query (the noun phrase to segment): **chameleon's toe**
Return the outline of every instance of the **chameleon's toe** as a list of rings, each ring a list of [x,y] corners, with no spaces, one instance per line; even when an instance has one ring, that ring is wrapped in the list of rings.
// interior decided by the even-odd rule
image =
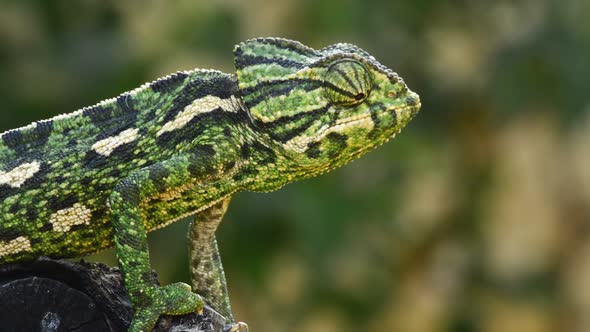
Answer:
[[[237,322],[239,323],[230,324],[225,326],[223,330],[223,332],[247,332],[249,331],[248,326],[246,323],[242,322]]]
[[[179,315],[195,312],[202,313],[204,307],[204,303],[201,297],[197,294],[191,292],[191,287],[184,283],[175,283],[159,288],[161,295],[158,296],[163,306],[162,314]]]
[[[129,329],[130,332],[151,331],[155,325],[161,314],[180,315],[195,312],[201,313],[203,311],[204,303],[201,297],[197,294],[191,292],[191,287],[184,283],[175,283],[162,287],[157,287],[148,292],[145,292],[146,298],[150,300],[148,305],[141,307],[137,307],[132,323]]]

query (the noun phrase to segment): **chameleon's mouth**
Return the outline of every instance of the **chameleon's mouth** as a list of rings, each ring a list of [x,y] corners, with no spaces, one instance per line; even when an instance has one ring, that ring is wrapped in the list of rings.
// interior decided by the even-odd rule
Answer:
[[[413,105],[408,105],[401,107],[397,107],[384,108],[373,113],[369,113],[361,114],[337,120],[335,124],[327,125],[319,129],[316,135],[309,137],[296,137],[284,144],[297,152],[302,153],[306,151],[310,143],[320,141],[328,135],[332,133],[339,133],[346,132],[348,128],[363,128],[369,132],[373,131],[378,124],[373,119],[373,115],[378,117],[388,113],[394,113],[397,120],[400,114],[406,114],[403,121],[404,125],[416,115],[420,108],[419,100]],[[381,145],[395,136],[401,129],[397,132],[377,142],[374,146]],[[399,126],[399,122],[396,121],[393,126]]]
[[[408,105],[401,107],[392,107],[383,109],[376,112],[358,115],[339,120],[333,125],[322,128],[314,138],[314,141],[318,141],[325,137],[328,134],[332,132],[339,132],[351,127],[360,128],[372,129],[377,125],[372,117],[374,115],[378,117],[386,113],[396,113],[396,119],[401,114],[408,113],[409,115],[406,123],[414,117],[418,112],[421,106],[419,101],[414,105]],[[398,125],[397,121],[395,125]]]
[[[419,100],[416,104],[412,105],[408,105],[401,107],[391,107],[380,110],[373,113],[363,114],[351,117],[346,118],[336,122],[336,124],[327,127],[316,136],[321,139],[324,136],[323,133],[333,131],[336,129],[351,127],[353,126],[356,127],[364,122],[369,121],[369,120],[375,125],[372,119],[372,115],[380,116],[386,113],[409,113],[408,121],[412,119],[419,111],[421,107]]]

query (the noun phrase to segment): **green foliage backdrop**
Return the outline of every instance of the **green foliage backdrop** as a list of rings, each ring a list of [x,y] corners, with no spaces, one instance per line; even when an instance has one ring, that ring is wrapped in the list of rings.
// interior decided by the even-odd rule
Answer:
[[[362,159],[321,178],[294,184],[270,195],[243,193],[234,198],[219,237],[237,318],[248,321],[253,330],[290,332],[373,331],[541,332],[590,330],[590,81],[590,4],[587,0],[459,1],[326,0],[110,1],[21,1],[1,0],[0,9],[0,131],[87,106],[174,71],[199,67],[233,71],[232,48],[235,43],[254,36],[278,36],[296,39],[315,48],[342,41],[358,44],[403,76],[410,87],[421,95],[424,109],[398,138]],[[184,222],[155,233],[151,238],[153,261],[163,282],[188,279]],[[114,253],[109,251],[91,258],[114,263]]]

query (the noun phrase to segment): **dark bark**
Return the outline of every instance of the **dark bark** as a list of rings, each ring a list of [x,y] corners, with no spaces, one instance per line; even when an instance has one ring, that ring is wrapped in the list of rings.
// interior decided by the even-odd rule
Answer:
[[[0,266],[0,331],[39,331],[48,332],[69,331],[73,332],[92,331],[126,331],[132,316],[133,310],[122,282],[121,274],[117,268],[110,268],[103,264],[81,261],[77,263],[64,260],[54,260],[44,257],[32,262],[11,264]],[[165,316],[161,317],[154,331],[173,331],[214,332],[221,331],[225,319],[207,306],[201,317],[195,313],[182,316]]]

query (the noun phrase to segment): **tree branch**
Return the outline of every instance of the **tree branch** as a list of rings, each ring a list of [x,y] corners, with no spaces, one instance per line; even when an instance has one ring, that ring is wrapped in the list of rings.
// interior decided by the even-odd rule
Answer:
[[[113,332],[126,331],[131,319],[133,311],[118,268],[110,268],[103,264],[81,261],[77,263],[64,260],[56,260],[42,257],[33,262],[9,264],[0,267],[0,330],[29,331],[42,331],[46,332],[61,331],[106,331]],[[162,316],[153,332],[168,331],[219,332],[227,321],[207,305],[202,316],[195,313],[179,316]]]

